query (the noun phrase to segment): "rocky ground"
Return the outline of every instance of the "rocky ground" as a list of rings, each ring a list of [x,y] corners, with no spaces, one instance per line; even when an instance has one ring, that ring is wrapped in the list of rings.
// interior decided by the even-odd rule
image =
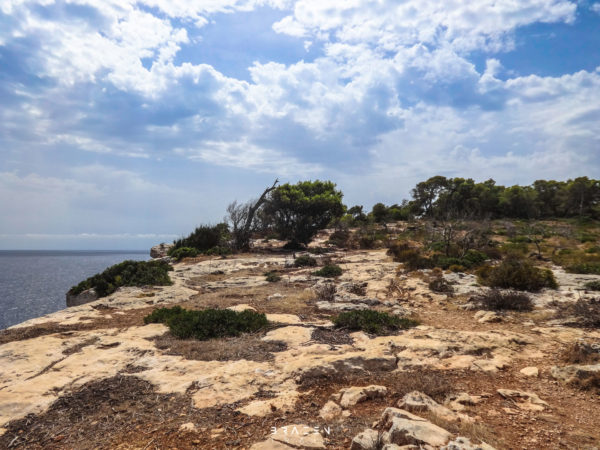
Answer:
[[[176,264],[171,276],[175,285],[161,288],[123,288],[107,298],[28,321],[0,333],[0,448],[117,448],[121,449],[186,448],[307,449],[330,448],[377,449],[412,448],[487,449],[597,448],[600,444],[598,379],[600,372],[600,331],[575,327],[576,319],[556,316],[556,302],[571,302],[593,294],[580,290],[583,281],[600,277],[567,274],[553,267],[561,288],[533,295],[536,306],[534,312],[498,314],[473,310],[468,299],[483,290],[472,275],[447,273],[443,276],[454,286],[454,296],[429,291],[427,272],[403,273],[401,264],[394,263],[384,250],[356,251],[317,256],[338,263],[345,271],[335,282],[336,294],[323,299],[323,280],[311,274],[314,269],[293,268],[291,254],[269,253],[195,259]],[[177,304],[187,308],[226,307],[238,310],[249,308],[266,313],[272,326],[261,333],[205,342],[173,339],[162,324],[143,325],[143,317],[157,307]],[[374,336],[334,329],[330,319],[341,310],[372,308],[419,319],[421,326],[389,336]],[[268,284],[263,273],[277,270],[282,279]],[[587,348],[586,358],[574,358],[574,351]]]

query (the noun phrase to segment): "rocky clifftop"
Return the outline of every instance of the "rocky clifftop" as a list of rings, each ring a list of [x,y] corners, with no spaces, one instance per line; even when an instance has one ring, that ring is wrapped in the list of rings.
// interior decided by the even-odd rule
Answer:
[[[225,259],[204,257],[175,264],[172,287],[122,288],[108,297],[22,323],[0,333],[0,448],[243,448],[250,449],[345,448],[360,449],[429,448],[467,449],[476,448],[593,448],[600,440],[597,422],[600,412],[598,390],[584,384],[600,373],[592,355],[600,342],[600,332],[570,326],[567,319],[556,320],[551,301],[570,302],[588,294],[576,291],[583,278],[553,268],[561,288],[532,295],[537,308],[528,313],[480,313],[468,299],[484,290],[471,275],[447,273],[442,276],[454,287],[454,296],[430,291],[426,271],[407,274],[381,250],[340,252],[316,258],[330,258],[344,269],[333,296],[321,299],[316,293],[326,281],[312,275],[313,268],[293,268],[291,255],[239,255]],[[261,333],[204,342],[174,339],[163,324],[143,324],[143,317],[159,306],[173,305],[194,309],[213,307],[241,310],[249,308],[266,313],[273,326]],[[334,328],[330,318],[340,311],[368,308],[419,318],[421,326],[389,336],[374,336]],[[570,362],[566,351],[584,343],[591,352],[589,361]],[[272,284],[264,280],[266,271],[276,271],[282,279]],[[367,286],[364,292],[354,286]]]

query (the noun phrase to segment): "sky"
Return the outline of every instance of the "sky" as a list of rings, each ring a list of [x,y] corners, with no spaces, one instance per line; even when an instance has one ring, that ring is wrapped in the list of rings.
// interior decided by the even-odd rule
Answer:
[[[493,177],[500,185],[529,184],[538,179],[566,179],[581,176],[600,178],[600,1],[536,0],[211,0],[0,0],[0,249],[143,249],[187,234],[200,224],[221,222],[228,203],[255,198],[277,178],[282,182],[323,179],[335,181],[348,206],[398,203],[408,197],[415,184],[435,175],[470,177],[480,182]]]

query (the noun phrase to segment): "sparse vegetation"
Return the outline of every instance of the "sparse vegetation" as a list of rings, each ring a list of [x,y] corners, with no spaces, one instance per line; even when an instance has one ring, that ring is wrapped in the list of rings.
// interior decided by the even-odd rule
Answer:
[[[478,271],[479,281],[483,284],[494,288],[509,289],[536,292],[544,288],[556,289],[558,285],[551,270],[539,268],[535,267],[530,261],[515,254],[508,255],[497,267],[484,266]]]
[[[176,306],[172,308],[160,308],[144,318],[144,323],[165,323],[169,328],[171,333],[175,336],[182,339],[193,338],[200,340],[229,336],[237,336],[244,333],[257,331],[269,325],[265,315],[251,310],[246,310],[239,312],[226,309],[187,310]]]
[[[328,282],[314,288],[316,297],[320,300],[331,302],[334,301],[337,290],[336,285],[330,282]]]
[[[294,260],[294,266],[297,267],[313,267],[317,265],[317,261],[315,258],[308,255],[301,255]]]
[[[313,275],[322,277],[331,278],[337,277],[341,275],[344,271],[338,265],[332,264],[328,264],[324,266],[319,270],[313,272]]]
[[[570,345],[569,345],[563,353],[562,358],[566,363],[573,364],[595,364],[600,362],[600,344],[590,344],[584,341],[577,341]]]
[[[402,329],[406,329],[418,325],[417,321],[407,318],[395,316],[384,312],[380,312],[372,310],[359,310],[341,313],[332,320],[337,328],[343,328],[354,331],[364,331],[371,334],[382,335],[389,334]]]
[[[269,283],[277,282],[281,280],[281,276],[276,272],[272,271],[264,273],[266,281],[271,282]]]
[[[355,295],[360,296],[365,296],[366,294],[366,290],[367,284],[366,282],[364,283],[351,283],[347,289],[348,291],[349,292]]]
[[[429,289],[433,291],[433,292],[442,293],[450,295],[454,294],[454,289],[452,285],[448,281],[444,279],[443,275],[441,273],[433,275],[430,280],[428,284]]]
[[[596,280],[592,281],[585,283],[584,287],[588,290],[595,291],[600,291],[600,280]]]
[[[492,289],[482,294],[471,299],[472,302],[478,305],[482,309],[494,311],[504,310],[521,311],[529,311],[533,310],[534,305],[530,296],[522,292],[507,290],[509,291],[502,291],[498,289]]]
[[[573,318],[575,321],[571,321],[566,325],[585,328],[600,328],[600,299],[592,299],[588,300],[584,299],[580,299],[575,302],[554,302],[553,307],[557,310],[556,315],[557,319]]]
[[[111,294],[116,291],[119,287],[126,286],[162,286],[171,285],[172,281],[169,277],[168,272],[174,269],[166,262],[161,260],[143,261],[139,261],[127,260],[108,268],[101,273],[93,276],[72,287],[68,292],[69,295],[77,295],[86,290],[93,288],[99,297],[103,297]]]

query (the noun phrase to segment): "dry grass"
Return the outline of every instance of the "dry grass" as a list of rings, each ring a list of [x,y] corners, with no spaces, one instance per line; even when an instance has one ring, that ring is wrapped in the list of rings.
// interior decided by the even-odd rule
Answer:
[[[568,347],[565,350],[562,354],[563,361],[572,364],[594,364],[600,361],[600,344],[593,345],[583,341],[579,341],[572,344]]]
[[[166,354],[181,356],[190,360],[213,361],[247,360],[256,361],[265,361],[272,360],[274,356],[272,352],[278,352],[286,350],[287,346],[285,343],[276,341],[264,341],[261,339],[265,334],[245,334],[235,337],[199,341],[195,339],[179,339],[173,336],[169,332],[154,339],[157,348],[164,350]]]
[[[455,435],[469,438],[473,444],[480,444],[483,442],[496,448],[507,448],[505,443],[488,427],[484,424],[479,423],[457,422],[451,422],[444,419],[429,412],[426,412],[421,415],[432,423],[446,430]]]

